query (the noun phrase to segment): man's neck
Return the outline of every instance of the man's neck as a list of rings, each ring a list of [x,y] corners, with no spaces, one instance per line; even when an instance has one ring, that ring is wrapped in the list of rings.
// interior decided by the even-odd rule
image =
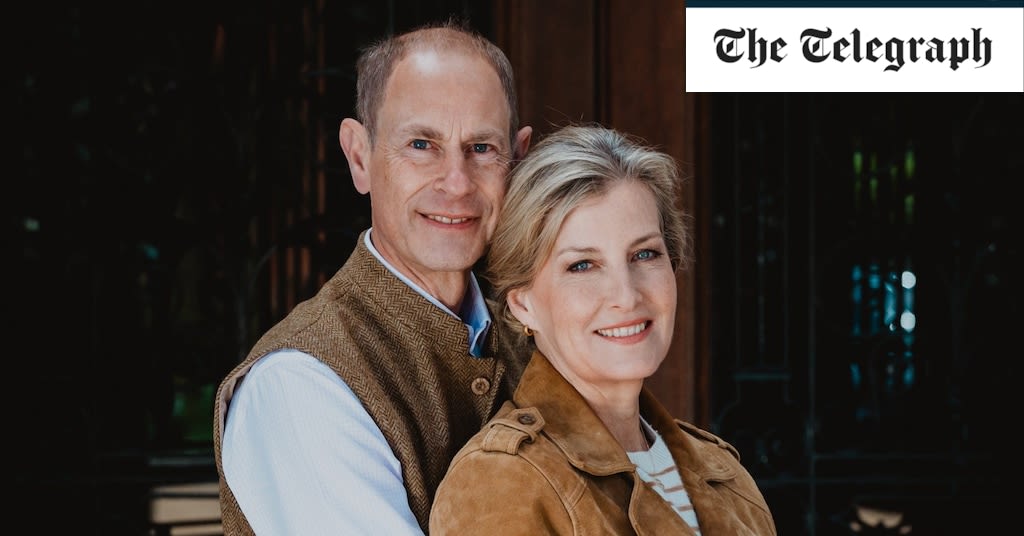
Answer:
[[[417,274],[401,270],[393,263],[386,259],[373,243],[371,239],[372,228],[366,232],[364,243],[373,255],[391,272],[406,284],[431,301],[445,309],[456,317],[464,318],[463,311],[465,297],[470,281],[471,274],[469,270],[461,272],[435,272],[430,278],[422,277]],[[467,303],[464,307],[472,307],[474,304]]]

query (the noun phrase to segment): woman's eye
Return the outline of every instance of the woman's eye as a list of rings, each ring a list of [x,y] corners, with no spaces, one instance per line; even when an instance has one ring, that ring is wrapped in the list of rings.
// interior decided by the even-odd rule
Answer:
[[[589,261],[580,261],[570,265],[568,268],[568,271],[573,272],[581,272],[589,269],[593,264]]]
[[[638,260],[650,260],[659,257],[660,253],[656,251],[648,249],[644,249],[637,252],[635,256]]]
[[[415,149],[424,150],[429,148],[429,144],[426,140],[418,139],[414,139],[410,144],[411,147]]]

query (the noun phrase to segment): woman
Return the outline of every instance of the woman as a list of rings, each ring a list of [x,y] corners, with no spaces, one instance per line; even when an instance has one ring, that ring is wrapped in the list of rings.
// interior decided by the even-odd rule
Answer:
[[[674,419],[642,384],[665,359],[672,338],[676,306],[676,271],[686,262],[689,237],[675,203],[679,175],[673,159],[608,128],[569,125],[545,138],[512,172],[504,207],[489,251],[489,278],[510,323],[533,339],[536,349],[512,398],[455,457],[437,492],[429,524],[430,534],[628,534],[775,535],[773,518],[753,479],[740,463],[735,449],[714,435]]]

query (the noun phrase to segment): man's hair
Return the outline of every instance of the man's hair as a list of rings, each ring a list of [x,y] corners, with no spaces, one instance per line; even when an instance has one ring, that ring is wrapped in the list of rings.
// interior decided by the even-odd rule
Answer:
[[[560,229],[571,211],[585,201],[608,192],[615,184],[632,181],[645,185],[654,195],[659,215],[661,230],[673,270],[684,268],[689,265],[692,237],[686,223],[689,218],[676,204],[681,180],[676,162],[671,156],[647,146],[638,139],[615,130],[599,126],[569,125],[549,135],[536,145],[510,173],[508,191],[489,250],[487,278],[504,313],[504,320],[517,328],[518,322],[505,307],[509,290],[528,287],[551,252]]]
[[[429,23],[403,34],[384,38],[363,49],[356,63],[357,81],[356,114],[358,120],[366,127],[372,144],[375,138],[377,115],[382,105],[387,84],[398,62],[414,51],[431,49],[438,50],[452,50],[476,54],[485,60],[494,68],[502,86],[508,103],[510,123],[509,139],[513,146],[518,128],[518,107],[513,70],[508,58],[500,48],[471,28],[463,21],[453,17],[441,22]]]

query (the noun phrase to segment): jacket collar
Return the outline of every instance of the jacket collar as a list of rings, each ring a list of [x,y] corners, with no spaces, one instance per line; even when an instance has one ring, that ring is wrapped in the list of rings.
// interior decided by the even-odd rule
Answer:
[[[728,458],[734,456],[730,451],[731,447],[717,437],[694,426],[674,418],[658,401],[650,391],[643,389],[640,398],[640,412],[648,422],[662,436],[671,452],[681,473],[692,472],[701,480],[708,482],[722,482],[734,479],[738,476],[734,465]]]
[[[579,393],[550,363],[542,353],[535,351],[513,396],[514,403],[520,408],[537,407],[545,422],[542,432],[561,449],[571,464],[581,470],[597,476],[633,471],[634,467],[623,449]],[[730,480],[738,476],[722,456],[731,456],[726,445],[720,443],[716,438],[689,425],[684,425],[672,417],[645,387],[640,394],[640,413],[665,440],[684,479],[691,480],[695,477],[705,482],[717,482]]]
[[[575,388],[556,371],[546,357],[536,350],[525,370],[513,397],[514,401],[519,408],[537,407],[545,422],[542,432],[556,444],[572,465],[583,471],[598,476],[633,470],[633,465],[622,448]]]

